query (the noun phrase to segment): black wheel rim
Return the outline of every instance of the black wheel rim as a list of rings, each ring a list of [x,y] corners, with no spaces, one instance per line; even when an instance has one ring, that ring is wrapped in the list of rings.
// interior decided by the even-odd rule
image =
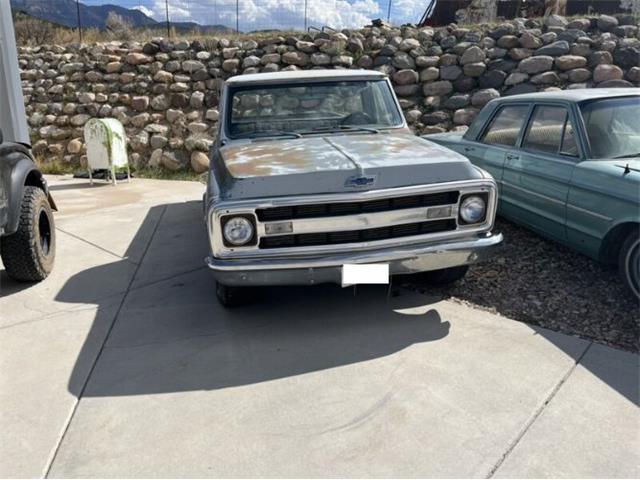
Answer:
[[[41,250],[44,255],[48,255],[50,251],[51,245],[51,226],[47,212],[43,208],[40,212],[38,221],[39,229],[39,238]]]

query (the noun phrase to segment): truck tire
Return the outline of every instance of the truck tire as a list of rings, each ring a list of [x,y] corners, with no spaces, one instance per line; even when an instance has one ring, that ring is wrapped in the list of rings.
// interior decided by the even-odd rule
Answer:
[[[624,242],[619,253],[618,268],[623,281],[628,290],[634,295],[636,299],[640,300],[640,240],[640,236],[637,231],[633,231],[628,236]]]
[[[444,269],[424,272],[411,275],[411,277],[418,281],[434,285],[445,285],[453,283],[463,278],[466,274],[468,270],[467,264],[462,266],[452,267]]]
[[[234,308],[243,305],[245,302],[246,297],[244,294],[244,289],[241,287],[230,286],[224,285],[216,281],[216,295],[220,304],[226,308]]]
[[[52,211],[46,195],[42,189],[31,186],[26,186],[23,195],[17,232],[0,239],[0,253],[8,275],[15,280],[25,282],[33,282],[40,281],[46,278],[53,268],[55,256],[55,231]]]

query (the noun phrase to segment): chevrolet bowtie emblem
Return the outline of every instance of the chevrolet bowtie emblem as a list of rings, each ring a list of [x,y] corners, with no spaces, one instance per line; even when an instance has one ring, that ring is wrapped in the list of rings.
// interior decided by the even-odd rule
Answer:
[[[354,176],[347,179],[344,186],[357,188],[360,187],[368,187],[374,185],[376,181],[376,176]]]

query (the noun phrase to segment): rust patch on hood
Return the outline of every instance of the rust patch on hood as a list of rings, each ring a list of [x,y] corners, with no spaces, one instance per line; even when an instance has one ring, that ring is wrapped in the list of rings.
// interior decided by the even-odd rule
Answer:
[[[261,177],[325,171],[350,170],[391,167],[406,165],[424,165],[466,161],[464,157],[450,150],[411,134],[402,133],[352,134],[310,137],[229,145],[221,149],[222,158],[228,170],[233,177],[240,178]]]
[[[225,147],[221,149],[222,158],[231,175],[237,178],[257,177],[331,170],[341,170],[354,168],[353,163],[339,151],[319,137],[309,138],[259,142]]]

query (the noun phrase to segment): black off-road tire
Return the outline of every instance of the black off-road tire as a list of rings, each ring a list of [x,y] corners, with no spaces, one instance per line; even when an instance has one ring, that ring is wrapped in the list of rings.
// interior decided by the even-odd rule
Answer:
[[[411,275],[417,281],[435,285],[445,285],[454,283],[462,279],[466,274],[469,268],[466,264],[462,266],[452,267],[444,269],[419,273]]]
[[[216,281],[216,295],[220,304],[226,308],[235,308],[245,304],[246,302],[246,295],[245,288],[232,286],[224,285]]]
[[[628,236],[622,245],[619,255],[618,264],[619,272],[625,285],[630,292],[634,295],[637,300],[640,300],[640,232],[633,230]]]
[[[16,232],[0,239],[0,252],[7,274],[15,280],[25,282],[33,282],[40,281],[46,278],[53,268],[55,256],[55,229],[52,211],[46,195],[42,189],[28,185],[24,190],[20,213],[18,228]]]

